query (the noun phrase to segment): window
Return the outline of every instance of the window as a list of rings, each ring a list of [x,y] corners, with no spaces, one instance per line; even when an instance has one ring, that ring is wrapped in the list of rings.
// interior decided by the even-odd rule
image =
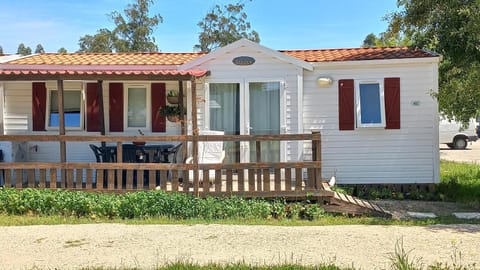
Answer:
[[[82,94],[81,90],[64,90],[64,111],[65,127],[71,129],[79,129],[83,128],[83,113],[82,98]],[[47,127],[52,128],[58,128],[59,126],[58,96],[57,90],[49,90],[49,104],[47,107]]]
[[[400,129],[401,116],[400,109],[400,77],[389,77],[379,81],[368,81],[364,80],[358,81],[354,81],[354,79],[340,79],[338,82],[339,126],[339,130],[353,130],[357,127],[383,127],[386,129]]]
[[[357,127],[385,127],[385,123],[384,96],[383,87],[382,83],[377,81],[373,82],[365,82],[359,81],[356,91],[356,107]]]
[[[147,127],[147,109],[148,111],[147,104],[147,91],[146,87],[133,86],[135,87],[128,87],[126,93],[127,91],[127,97],[126,101],[127,105],[127,118],[126,116],[127,124],[127,128],[143,128]]]

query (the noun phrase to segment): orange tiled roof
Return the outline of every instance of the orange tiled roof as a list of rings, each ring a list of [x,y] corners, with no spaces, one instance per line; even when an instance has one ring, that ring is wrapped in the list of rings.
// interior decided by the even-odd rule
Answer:
[[[44,54],[34,55],[18,59],[8,62],[8,64],[27,65],[180,65],[205,54],[206,53],[73,53],[69,54],[51,53],[46,53]]]
[[[33,55],[10,61],[5,64],[20,65],[172,65],[172,66],[184,64],[206,54],[207,53],[74,53],[70,54],[50,53]],[[386,47],[384,48],[361,48],[339,49],[301,50],[282,50],[280,52],[307,62],[355,61],[362,60],[395,59],[433,57],[438,55],[419,49],[414,49],[406,47]]]
[[[307,62],[321,62],[344,61],[372,60],[389,59],[418,58],[439,56],[436,54],[419,49],[415,49],[406,47],[384,47],[380,48],[361,48],[339,49],[308,50],[289,50],[279,51],[281,52]]]

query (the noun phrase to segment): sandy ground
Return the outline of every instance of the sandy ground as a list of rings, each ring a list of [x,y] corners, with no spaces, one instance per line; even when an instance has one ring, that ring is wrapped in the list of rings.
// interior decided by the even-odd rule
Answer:
[[[70,225],[2,227],[0,237],[0,257],[1,269],[78,269],[82,267],[138,267],[142,269],[150,269],[158,265],[179,260],[204,264],[211,262],[223,263],[236,262],[245,262],[251,264],[266,264],[299,263],[307,265],[332,262],[344,266],[353,266],[363,269],[389,269],[389,257],[395,249],[395,243],[402,238],[405,250],[411,250],[410,256],[420,258],[425,265],[437,262],[452,262],[451,256],[462,253],[461,264],[480,264],[480,225],[440,225],[425,227],[401,226],[370,226],[360,225],[291,227],[269,226],[211,225],[150,225],[90,224],[88,225]]]

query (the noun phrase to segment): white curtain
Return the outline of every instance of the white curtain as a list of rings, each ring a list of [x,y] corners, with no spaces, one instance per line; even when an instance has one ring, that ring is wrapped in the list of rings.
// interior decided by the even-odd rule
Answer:
[[[129,88],[128,91],[128,127],[146,127],[146,88]]]
[[[210,83],[209,100],[210,124],[210,130],[223,131],[227,135],[240,135],[240,118],[239,83]],[[239,142],[225,142],[224,146],[226,154],[225,162],[229,163],[240,162]]]
[[[250,134],[255,135],[259,135],[280,134],[280,82],[255,82],[249,84],[250,120]],[[261,143],[261,162],[280,162],[280,141],[266,141]],[[254,143],[250,143],[250,162],[256,161],[256,148]]]

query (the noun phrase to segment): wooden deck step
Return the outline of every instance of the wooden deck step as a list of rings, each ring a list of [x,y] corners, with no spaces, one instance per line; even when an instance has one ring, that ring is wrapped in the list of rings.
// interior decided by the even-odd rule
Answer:
[[[349,195],[337,192],[331,191],[335,193],[330,197],[328,202],[323,207],[327,212],[336,213],[348,214],[353,215],[369,215],[383,217],[391,218],[391,214],[379,206],[372,202],[354,197]]]

